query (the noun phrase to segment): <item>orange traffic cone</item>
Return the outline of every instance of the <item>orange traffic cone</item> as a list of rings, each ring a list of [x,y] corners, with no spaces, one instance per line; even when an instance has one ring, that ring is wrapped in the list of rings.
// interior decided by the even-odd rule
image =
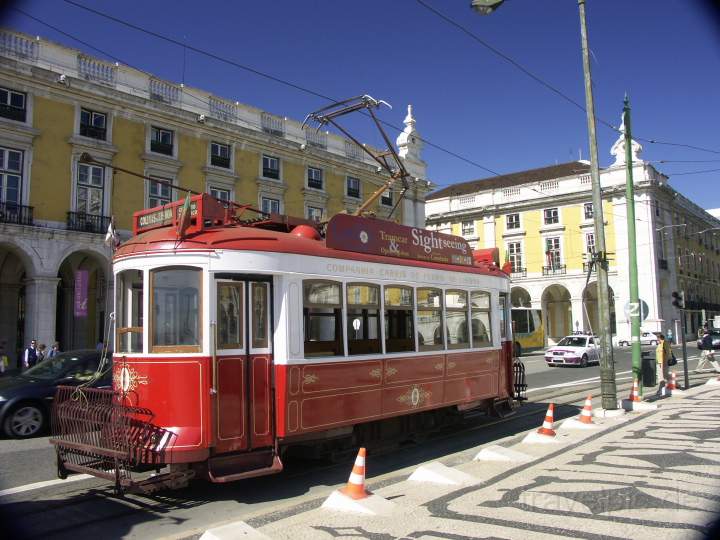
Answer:
[[[639,396],[638,381],[638,380],[634,378],[633,381],[633,385],[631,393],[629,399],[629,401],[634,402],[640,402],[641,400]]]
[[[369,496],[369,494],[365,489],[365,466],[366,448],[360,448],[346,487],[339,490],[342,493],[355,500],[365,498]]]
[[[550,403],[546,413],[546,416],[544,421],[542,427],[537,430],[539,434],[553,437],[557,435],[553,428],[554,418],[553,420],[554,408],[554,404]]]
[[[589,394],[585,401],[584,406],[579,417],[579,421],[586,424],[593,424],[592,417],[592,396]]]
[[[668,390],[677,390],[676,379],[676,374],[673,370],[671,373],[670,381],[667,383],[665,388]]]

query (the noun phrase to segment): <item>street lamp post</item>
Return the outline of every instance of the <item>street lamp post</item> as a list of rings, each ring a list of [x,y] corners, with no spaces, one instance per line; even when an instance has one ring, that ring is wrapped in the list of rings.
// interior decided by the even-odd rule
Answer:
[[[591,167],[592,195],[596,250],[593,261],[596,267],[597,275],[599,321],[599,332],[601,351],[600,371],[602,403],[603,409],[617,409],[617,398],[613,352],[611,340],[608,276],[608,263],[604,231],[604,221],[599,170],[593,97],[585,11],[585,0],[578,0],[580,20],[586,106]],[[483,16],[494,12],[505,0],[472,0],[471,7]]]

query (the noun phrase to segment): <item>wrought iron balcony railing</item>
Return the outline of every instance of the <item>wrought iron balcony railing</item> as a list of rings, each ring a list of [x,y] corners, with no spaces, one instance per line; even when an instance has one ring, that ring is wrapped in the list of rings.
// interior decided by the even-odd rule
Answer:
[[[0,202],[0,222],[17,224],[22,225],[33,225],[33,207],[20,205],[13,202]]]
[[[67,212],[67,229],[70,230],[102,234],[106,233],[110,222],[110,217],[99,215],[88,214],[83,212]]]
[[[172,156],[173,154],[173,143],[165,143],[158,141],[153,140],[151,143],[151,151],[158,153],[167,155]]]
[[[217,155],[211,155],[211,165],[224,168],[230,168],[230,158]]]
[[[516,268],[511,271],[511,277],[514,278],[523,278],[527,277],[527,269],[525,268]]]
[[[84,124],[80,124],[80,135],[87,137],[96,139],[101,140],[106,140],[106,135],[107,131],[106,128],[95,127],[95,126]]]
[[[583,273],[587,273],[591,264],[592,263],[584,262],[583,265]],[[593,273],[596,272],[596,269],[594,265],[592,267],[592,271]]]
[[[543,271],[542,269],[543,276],[552,275],[566,275],[566,265],[555,265],[553,266],[543,266]]]
[[[6,104],[0,104],[0,116],[13,120],[22,122],[26,122],[26,109],[22,109],[15,107],[10,106]]]

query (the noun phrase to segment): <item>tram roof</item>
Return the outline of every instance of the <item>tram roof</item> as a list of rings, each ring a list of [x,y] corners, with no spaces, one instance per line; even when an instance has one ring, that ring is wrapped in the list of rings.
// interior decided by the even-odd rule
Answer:
[[[380,219],[360,217],[338,214],[331,219],[327,226],[326,238],[322,238],[316,229],[303,220],[282,219],[287,226],[284,230],[277,230],[277,222],[269,221],[265,224],[228,222],[200,228],[178,237],[177,227],[171,226],[162,226],[137,234],[117,248],[114,259],[122,259],[139,255],[200,252],[216,250],[231,250],[295,254],[345,260],[429,268],[447,271],[472,273],[507,277],[488,254],[488,250],[477,250],[473,253],[463,238],[405,226]],[[440,245],[439,255],[443,256],[457,246],[467,251],[468,260],[461,264],[414,258],[412,248],[402,253],[404,257],[380,254],[389,251],[382,246],[376,246],[368,237],[382,237],[387,242],[395,241],[404,250],[409,242],[402,242],[404,233],[407,239],[417,239],[420,245],[415,251],[424,247],[426,252],[431,241]],[[445,242],[446,252],[440,250]],[[456,256],[451,254],[452,259],[457,260]]]

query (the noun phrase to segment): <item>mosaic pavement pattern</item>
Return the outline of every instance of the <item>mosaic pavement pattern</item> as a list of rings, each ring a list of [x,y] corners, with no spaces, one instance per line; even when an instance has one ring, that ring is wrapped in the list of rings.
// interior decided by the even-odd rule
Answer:
[[[522,465],[472,462],[448,463],[478,479],[478,484],[461,488],[445,487],[401,481],[380,489],[376,493],[394,502],[399,512],[391,517],[364,517],[315,509],[300,514],[269,520],[257,519],[253,525],[272,539],[301,539],[436,540],[570,538],[600,539],[611,538],[706,538],[712,524],[720,515],[720,387],[701,387],[690,391],[687,397],[662,400],[658,410],[646,413],[634,413],[619,419],[606,419],[598,431],[562,435],[564,444],[532,446],[517,444],[511,448],[533,455],[536,460]]]

